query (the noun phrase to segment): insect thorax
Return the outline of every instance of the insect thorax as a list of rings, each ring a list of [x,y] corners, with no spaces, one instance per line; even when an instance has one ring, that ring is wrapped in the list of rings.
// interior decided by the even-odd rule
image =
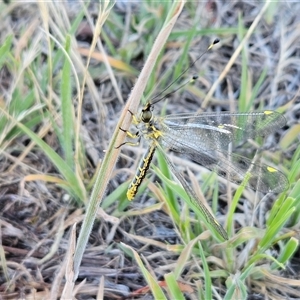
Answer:
[[[152,118],[150,122],[145,122],[141,121],[137,126],[140,131],[145,139],[158,139],[163,134],[161,130],[160,129],[159,123],[156,118]]]

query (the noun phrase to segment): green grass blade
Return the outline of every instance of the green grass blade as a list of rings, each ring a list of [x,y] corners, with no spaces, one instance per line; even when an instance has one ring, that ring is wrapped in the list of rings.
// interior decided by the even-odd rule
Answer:
[[[186,299],[181,291],[175,276],[174,277],[174,273],[169,273],[164,276],[167,286],[168,289],[169,299],[184,300]]]
[[[155,299],[167,300],[167,299],[156,278],[154,278],[152,274],[147,270],[142,261],[142,260],[136,251],[131,247],[122,243],[120,245],[122,248],[127,250],[126,252],[133,258],[134,258],[138,265],[140,270],[142,273],[151,291],[154,298]]]
[[[74,115],[72,101],[72,88],[71,65],[69,59],[65,59],[63,66],[61,82],[61,93],[62,125],[63,123],[62,130],[62,134],[63,140],[61,141],[63,146],[65,158],[67,163],[70,167],[70,168],[74,169],[74,155],[73,146],[74,130],[73,126],[74,122],[73,117]],[[70,50],[70,36],[66,36],[66,44],[65,46],[66,54],[68,54]]]

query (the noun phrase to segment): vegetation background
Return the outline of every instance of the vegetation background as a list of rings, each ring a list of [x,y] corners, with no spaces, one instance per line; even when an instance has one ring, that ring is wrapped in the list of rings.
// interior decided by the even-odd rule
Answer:
[[[300,162],[299,131],[300,104],[299,97],[300,75],[300,3],[261,1],[197,1],[179,2],[149,1],[36,2],[26,3],[14,1],[0,4],[0,213],[0,295],[2,299],[280,299],[300,299],[299,222],[300,216],[299,187]],[[238,150],[243,155],[252,158],[258,148],[260,160],[279,169],[289,178],[290,188],[280,195],[264,195],[232,185],[196,164],[171,154],[178,171],[184,172],[193,188],[229,232],[229,241],[220,241],[187,206],[182,188],[173,180],[165,162],[159,157],[155,160],[136,200],[131,203],[126,198],[126,190],[145,150],[145,144],[135,147],[126,144],[117,150],[125,136],[119,129],[129,127],[128,106],[137,107],[137,101],[127,100],[129,94],[139,100],[133,87],[146,59],[158,55],[157,61],[149,59],[146,69],[150,79],[137,81],[138,88],[147,83],[142,104],[162,90],[202,54],[216,37],[221,42],[202,57],[182,78],[185,83],[196,73],[200,76],[193,85],[188,84],[154,107],[156,115],[190,112],[252,111],[270,109],[280,112],[287,118],[287,125],[265,140],[258,139]],[[158,35],[164,40],[162,52],[152,47]],[[170,90],[177,89],[181,84],[176,81]],[[174,27],[169,37],[167,31],[173,23]]]

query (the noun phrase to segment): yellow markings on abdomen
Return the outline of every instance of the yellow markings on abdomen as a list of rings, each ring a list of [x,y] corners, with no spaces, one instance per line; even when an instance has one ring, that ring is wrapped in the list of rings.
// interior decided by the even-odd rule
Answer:
[[[147,172],[150,166],[156,147],[155,143],[152,143],[143,157],[139,165],[138,170],[129,186],[127,193],[127,197],[129,201],[133,200],[138,191],[138,189],[146,175]]]

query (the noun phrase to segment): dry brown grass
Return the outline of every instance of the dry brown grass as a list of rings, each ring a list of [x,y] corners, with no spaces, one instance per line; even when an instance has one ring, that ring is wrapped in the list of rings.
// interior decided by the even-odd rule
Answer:
[[[274,154],[274,160],[284,166],[284,161],[289,161],[297,150],[299,142],[300,103],[299,99],[300,77],[300,4],[272,3],[243,47],[247,63],[247,82],[245,94],[248,98],[238,103],[237,99],[241,93],[243,62],[240,54],[231,65],[227,65],[241,42],[241,37],[230,29],[237,27],[240,15],[245,32],[257,17],[263,5],[257,2],[249,3],[226,1],[222,3],[209,2],[197,4],[198,28],[210,28],[207,33],[195,34],[188,52],[192,60],[199,56],[218,34],[221,39],[220,46],[205,56],[190,72],[202,71],[204,75],[195,86],[187,86],[184,92],[175,94],[173,99],[168,102],[167,111],[173,113],[198,111],[200,107],[207,111],[239,110],[241,105],[250,101],[256,83],[265,71],[265,75],[250,109],[279,109],[287,118],[287,126],[267,139],[267,144],[274,149],[282,150],[280,159]],[[72,275],[72,268],[68,269],[67,258],[71,258],[74,250],[70,245],[71,228],[75,223],[80,225],[84,217],[83,204],[76,202],[62,186],[61,175],[44,152],[23,133],[16,136],[10,134],[16,123],[1,124],[0,179],[0,253],[1,257],[0,296],[4,299],[51,299],[60,298],[67,281],[64,274]],[[120,247],[120,242],[131,246],[142,256],[147,267],[164,286],[164,275],[174,269],[177,264],[182,240],[167,213],[168,209],[162,203],[156,204],[145,195],[141,196],[143,203],[133,202],[129,208],[124,201],[124,188],[123,184],[133,172],[143,149],[138,147],[134,149],[124,146],[107,190],[107,194],[118,191],[114,199],[108,198],[103,202],[105,212],[97,211],[99,218],[94,225],[82,262],[72,297],[79,299],[152,299],[145,280],[135,260],[126,255],[125,248]],[[93,53],[82,101],[82,120],[78,142],[85,149],[76,156],[82,169],[75,171],[89,193],[92,180],[118,122],[124,103],[134,84],[136,71],[141,69],[158,28],[146,24],[162,18],[164,5],[158,8],[147,7],[144,21],[136,24],[132,21],[140,7],[131,3],[123,12],[118,5],[108,19],[111,25],[104,28],[107,38],[103,40],[106,52],[114,58],[111,49],[116,49],[117,61],[110,60],[113,70],[107,70],[102,63],[105,57],[98,53]],[[46,107],[57,124],[61,127],[59,82],[62,65],[57,63],[51,71],[46,68],[48,56],[49,31],[58,38],[67,34],[61,28],[67,28],[78,14],[81,5],[65,5],[61,2],[56,4],[57,16],[46,2],[39,5],[13,2],[6,5],[1,3],[0,22],[1,45],[8,35],[12,33],[13,41],[10,51],[16,65],[0,69],[0,108],[7,109],[14,100],[16,88],[26,96],[31,89],[34,94],[33,110],[42,111],[40,105]],[[299,252],[295,254],[285,272],[266,273],[264,278],[251,278],[247,282],[248,299],[265,299],[300,298]],[[174,33],[179,39],[171,38],[150,82],[157,82],[165,69],[175,67],[186,41],[179,31],[188,31],[194,25],[187,6],[175,26]],[[197,258],[190,260],[184,267],[180,280],[180,288],[185,294],[187,299],[197,299],[204,284],[201,260]],[[81,33],[73,38],[79,40],[77,48],[73,48],[71,57],[80,81],[83,77],[86,58],[84,48],[88,48],[92,39],[92,30],[86,21],[80,23]],[[31,128],[53,149],[62,156],[64,152],[47,115]],[[206,249],[209,263],[214,266],[214,272],[224,268],[223,254],[227,245],[219,247],[211,243],[211,249]],[[236,279],[239,270],[230,270],[228,277],[215,275],[213,298],[223,297],[226,292],[225,278]],[[247,193],[236,217],[237,228],[247,224],[247,214],[253,214],[246,201]],[[266,211],[273,202],[269,201],[260,206],[255,227],[264,228]],[[226,212],[230,204],[224,183],[219,192],[222,213]],[[180,170],[187,166],[197,173],[201,170],[198,165],[175,158]],[[241,246],[236,267],[246,264],[248,252]],[[90,5],[89,15],[96,18],[98,11],[97,5]],[[119,40],[111,28],[112,24],[122,33]],[[151,192],[159,194],[157,186],[149,182]],[[78,92],[73,99],[75,109],[79,106],[77,100]],[[208,190],[205,199],[212,199],[212,191]],[[272,262],[262,260],[258,268]],[[223,71],[226,76],[218,82],[218,77]],[[273,252],[280,251],[280,246],[274,245]],[[52,77],[42,81],[51,72]],[[284,232],[288,235],[291,231],[287,228]],[[44,25],[47,17],[49,28]],[[255,198],[252,193],[247,200]],[[209,239],[208,233],[203,239]],[[158,104],[159,109],[165,104]],[[297,224],[294,229],[299,231]],[[217,80],[217,85],[211,90]],[[29,107],[23,113],[28,113]]]

